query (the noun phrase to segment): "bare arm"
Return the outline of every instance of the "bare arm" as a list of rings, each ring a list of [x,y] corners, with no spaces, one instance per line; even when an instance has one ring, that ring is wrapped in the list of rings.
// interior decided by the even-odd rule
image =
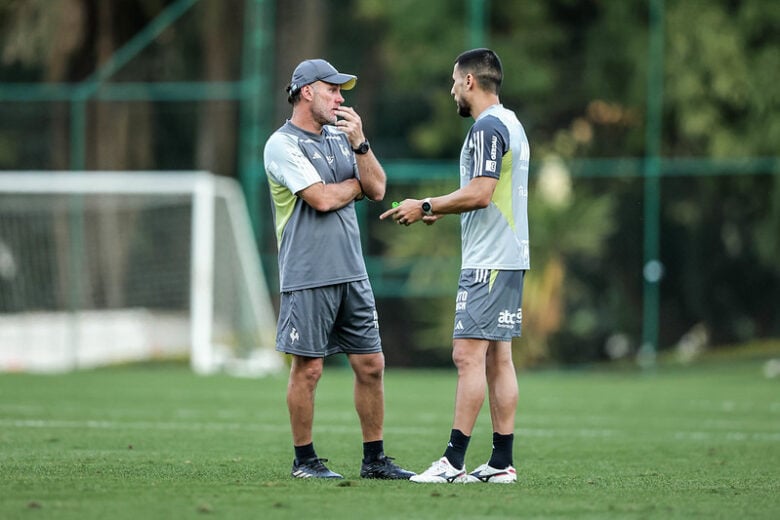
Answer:
[[[490,204],[498,179],[490,177],[475,177],[466,186],[446,195],[431,198],[431,204],[434,214],[458,214],[472,210],[485,208]]]
[[[381,165],[371,149],[368,153],[356,156],[357,163],[360,174],[360,183],[365,196],[374,201],[380,201],[384,198],[386,187],[386,175]]]
[[[434,217],[426,217],[422,210],[422,200],[414,199],[405,199],[400,205],[387,211],[380,215],[380,220],[390,217],[401,224],[409,225],[424,218],[431,224],[437,216],[448,214],[457,214],[487,207],[490,203],[498,180],[491,177],[475,177],[465,186],[449,194],[431,198],[431,204]]]
[[[342,182],[333,184],[317,183],[311,185],[296,194],[317,211],[324,212],[337,210],[347,205],[353,200],[361,195],[362,191],[361,186],[357,179],[353,178]]]

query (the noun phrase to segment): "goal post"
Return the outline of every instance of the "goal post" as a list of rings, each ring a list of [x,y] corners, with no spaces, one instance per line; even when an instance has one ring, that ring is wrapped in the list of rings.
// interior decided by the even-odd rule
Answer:
[[[278,371],[284,363],[274,349],[275,315],[255,243],[245,201],[237,181],[205,172],[8,172],[0,173],[0,370],[61,371],[113,363],[189,355],[193,370],[203,375],[220,371],[249,376]]]

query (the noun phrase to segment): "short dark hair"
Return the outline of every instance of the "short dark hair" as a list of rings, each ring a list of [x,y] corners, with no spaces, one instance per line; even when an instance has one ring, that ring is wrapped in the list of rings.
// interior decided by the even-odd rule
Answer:
[[[465,74],[472,73],[476,78],[478,83],[482,89],[495,94],[499,94],[503,78],[503,73],[501,61],[495,52],[486,48],[480,48],[466,51],[459,55],[455,61],[460,71]]]

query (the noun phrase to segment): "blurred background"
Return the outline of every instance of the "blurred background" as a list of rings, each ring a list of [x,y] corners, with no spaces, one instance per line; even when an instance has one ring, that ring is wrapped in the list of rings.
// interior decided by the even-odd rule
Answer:
[[[651,363],[659,353],[690,359],[704,351],[775,345],[780,334],[780,94],[780,2],[773,0],[533,0],[508,2],[475,0],[0,0],[0,171],[207,171],[239,182],[249,211],[254,241],[274,304],[278,304],[276,249],[262,158],[264,140],[290,116],[284,89],[297,62],[318,56],[359,77],[356,89],[345,93],[346,102],[361,114],[367,136],[388,174],[388,195],[383,203],[359,203],[364,252],[377,299],[388,366],[448,366],[460,250],[459,219],[451,216],[430,227],[399,228],[376,218],[393,200],[442,194],[458,188],[458,152],[471,121],[458,117],[450,93],[453,61],[465,49],[488,45],[502,57],[505,76],[500,100],[522,120],[531,144],[530,224],[533,265],[525,283],[523,337],[514,342],[518,366],[577,365],[610,360]],[[118,248],[113,265],[123,264],[112,304],[91,296],[92,287],[79,290],[75,301],[66,283],[51,289],[52,297],[38,298],[20,290],[27,246],[4,237],[0,222],[0,313],[11,316],[68,301],[72,310],[123,304],[134,281],[132,261]]]

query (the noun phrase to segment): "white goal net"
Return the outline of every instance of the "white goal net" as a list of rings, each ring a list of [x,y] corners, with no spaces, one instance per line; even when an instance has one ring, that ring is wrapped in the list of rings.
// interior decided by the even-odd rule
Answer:
[[[275,315],[255,244],[244,198],[235,180],[200,172],[181,173],[141,172],[0,172],[0,371],[57,372],[109,364],[189,356],[193,370],[203,374],[225,371],[241,375],[259,375],[280,370],[283,362],[274,350]]]

